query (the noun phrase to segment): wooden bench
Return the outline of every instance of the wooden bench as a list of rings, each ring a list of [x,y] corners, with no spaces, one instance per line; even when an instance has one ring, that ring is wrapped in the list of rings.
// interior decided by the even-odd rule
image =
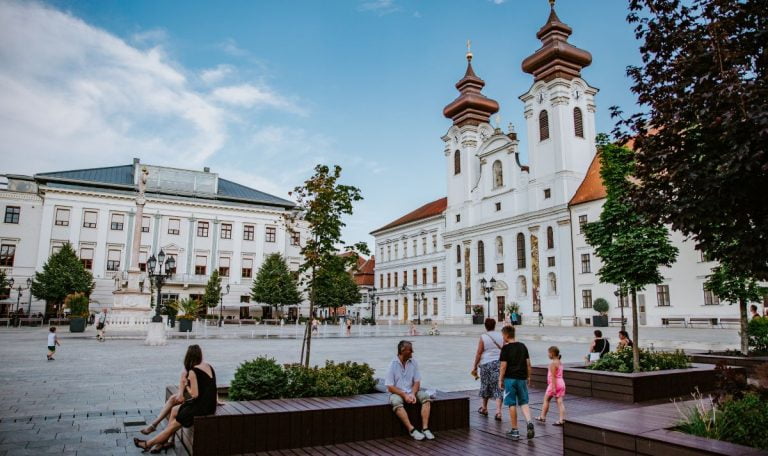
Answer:
[[[49,321],[49,325],[52,326],[62,325],[70,323],[68,318],[50,318]]]
[[[223,324],[235,325],[234,324],[240,325],[240,320],[238,319],[223,319]]]
[[[717,318],[699,317],[693,317],[689,318],[689,325],[692,327],[697,324],[703,324],[708,325],[711,327],[713,327],[717,325]]]
[[[627,321],[626,317],[623,318],[619,317],[611,317],[609,320],[609,325],[613,325],[615,323],[621,325],[626,325]]]
[[[228,402],[217,408],[215,415],[196,417],[192,428],[183,428],[177,432],[176,451],[178,455],[225,455],[271,451],[395,437],[408,435],[406,431],[391,409],[388,393],[373,393],[346,397],[284,399]],[[429,428],[436,433],[452,429],[469,428],[469,398],[466,394],[439,392],[432,403]],[[420,414],[420,404],[409,404],[406,408],[411,422],[418,427],[421,423]],[[177,392],[177,386],[167,386],[166,399]]]
[[[8,327],[10,326],[11,319],[9,318],[7,318],[3,317],[5,318],[0,318],[0,323],[4,323],[3,322],[7,325],[5,326]]]
[[[27,317],[23,318],[19,318],[18,321],[18,326],[20,326],[24,323],[26,323],[32,326],[36,323],[40,325],[41,327],[43,324],[43,318],[33,317]]]
[[[722,325],[731,325],[740,326],[741,322],[740,318],[727,317],[725,318],[720,318],[719,321],[719,325],[722,329],[724,326]]]
[[[269,324],[275,325],[279,325],[280,323],[280,319],[263,319],[262,322],[266,325],[271,325]]]
[[[682,325],[683,327],[687,327],[686,319],[683,317],[670,317],[666,318],[662,318],[662,325],[667,327],[674,324]]]
[[[257,321],[253,319],[241,319],[240,322],[241,325],[253,325],[257,324]]]

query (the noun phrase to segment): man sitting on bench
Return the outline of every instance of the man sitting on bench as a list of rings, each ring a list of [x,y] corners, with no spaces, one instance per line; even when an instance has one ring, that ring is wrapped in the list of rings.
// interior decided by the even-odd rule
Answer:
[[[431,400],[429,394],[420,390],[421,376],[416,361],[412,359],[413,350],[411,342],[403,340],[398,343],[397,349],[398,353],[391,363],[386,376],[385,384],[390,395],[390,402],[396,415],[405,426],[411,436],[416,440],[431,439],[436,438],[428,428]],[[418,401],[421,405],[421,413],[423,429],[420,431],[413,426],[404,407],[405,403],[414,404]]]

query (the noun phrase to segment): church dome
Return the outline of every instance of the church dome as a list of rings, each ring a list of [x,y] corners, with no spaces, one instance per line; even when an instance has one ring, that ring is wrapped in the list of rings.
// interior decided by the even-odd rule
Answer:
[[[490,116],[499,111],[499,105],[496,101],[485,96],[480,92],[486,83],[474,73],[471,63],[472,58],[472,54],[468,52],[467,57],[468,63],[466,72],[463,78],[457,82],[456,87],[460,92],[459,96],[444,108],[443,113],[445,117],[453,120],[453,124],[460,127],[466,125],[476,125],[489,122]]]

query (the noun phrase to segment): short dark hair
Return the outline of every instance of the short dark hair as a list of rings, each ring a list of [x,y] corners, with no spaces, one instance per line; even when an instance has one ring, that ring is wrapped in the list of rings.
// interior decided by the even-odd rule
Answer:
[[[55,326],[51,326],[49,329],[50,332],[56,332],[56,328]]]
[[[504,326],[501,331],[503,335],[505,335],[511,338],[515,338],[515,328],[512,326]]]
[[[756,306],[758,305],[753,304],[750,306],[750,310],[754,312],[757,312],[758,307]]]
[[[486,318],[484,321],[484,325],[487,331],[491,331],[495,329],[496,325],[496,320],[492,318]]]
[[[602,336],[602,331],[600,330],[594,330],[594,335],[599,338],[603,337]]]
[[[397,347],[397,351],[398,355],[403,351],[406,346],[411,346],[412,348],[412,341],[402,340],[398,343]]]
[[[202,351],[199,345],[194,344],[189,346],[185,355],[184,362],[184,366],[187,371],[189,371],[195,366],[201,363],[203,358]]]

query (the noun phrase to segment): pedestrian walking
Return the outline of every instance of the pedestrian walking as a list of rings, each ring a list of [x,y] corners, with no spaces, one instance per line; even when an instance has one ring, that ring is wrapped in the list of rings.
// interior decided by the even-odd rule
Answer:
[[[528,385],[531,377],[531,364],[527,347],[522,343],[515,340],[515,328],[511,326],[502,328],[502,333],[505,344],[502,348],[500,354],[500,372],[498,382],[499,389],[503,388],[503,404],[509,407],[510,422],[512,427],[507,436],[514,440],[519,440],[520,436],[517,424],[517,405],[520,407],[526,421],[527,435],[528,439],[534,438],[535,431],[531,416],[529,405]]]
[[[477,379],[479,366],[481,385],[479,394],[482,399],[482,404],[477,413],[488,417],[488,405],[489,399],[495,399],[495,421],[502,421],[502,401],[503,391],[498,386],[500,363],[499,358],[503,342],[502,334],[495,330],[496,322],[493,318],[486,318],[484,324],[487,332],[481,335],[478,345],[471,374]]]
[[[105,329],[107,322],[107,309],[103,308],[101,312],[97,315],[96,319],[97,339],[98,341],[103,342],[105,341]]]
[[[346,319],[346,334],[347,336],[351,336],[352,324],[352,322],[350,318],[348,316]]]
[[[540,327],[544,327],[544,319],[543,315],[541,311],[539,311],[538,314],[538,326]]]
[[[47,346],[48,350],[47,355],[47,360],[50,361],[55,360],[54,355],[57,345],[59,346],[61,345],[57,337],[56,332],[56,327],[52,325],[49,329],[49,332],[47,340]]]
[[[318,334],[319,323],[317,319],[315,318],[313,318],[311,324],[311,330],[312,334]]]
[[[565,383],[563,377],[563,367],[559,348],[555,346],[551,346],[548,350],[548,356],[551,361],[548,368],[547,375],[547,388],[544,395],[544,401],[541,413],[536,419],[539,423],[545,423],[552,398],[555,398],[559,412],[559,420],[553,424],[556,426],[562,426],[565,421],[565,413],[564,398],[566,390]]]

